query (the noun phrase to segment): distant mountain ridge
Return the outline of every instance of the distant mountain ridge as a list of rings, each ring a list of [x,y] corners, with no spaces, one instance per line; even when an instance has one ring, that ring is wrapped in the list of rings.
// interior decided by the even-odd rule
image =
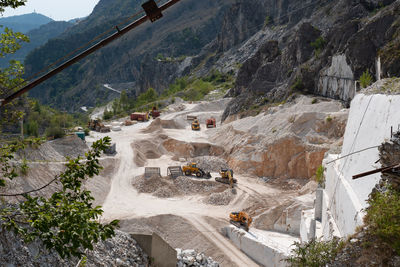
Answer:
[[[42,25],[46,24],[53,21],[53,19],[38,13],[31,13],[29,14],[19,15],[15,16],[0,18],[0,24],[1,26],[10,28],[14,31],[25,33],[29,32],[31,30],[38,28]]]
[[[69,28],[75,24],[73,23],[62,21],[52,21],[48,23],[43,25],[38,28],[33,29],[26,33],[31,42],[23,43],[20,49],[13,54],[8,55],[4,58],[0,58],[0,67],[7,67],[9,60],[17,60],[24,63],[25,58],[28,53],[46,43],[50,39],[54,38],[58,36],[64,32]]]

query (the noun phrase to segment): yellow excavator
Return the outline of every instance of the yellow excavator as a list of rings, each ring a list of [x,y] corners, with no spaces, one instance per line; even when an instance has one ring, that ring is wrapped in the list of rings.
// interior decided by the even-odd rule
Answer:
[[[220,172],[221,177],[216,177],[215,180],[222,183],[229,184],[232,189],[235,183],[237,183],[237,179],[233,178],[233,170],[231,169],[221,169]]]
[[[231,212],[229,216],[230,218],[230,223],[234,225],[247,231],[249,231],[249,228],[252,222],[252,217],[245,212],[243,211],[239,211],[241,212]]]

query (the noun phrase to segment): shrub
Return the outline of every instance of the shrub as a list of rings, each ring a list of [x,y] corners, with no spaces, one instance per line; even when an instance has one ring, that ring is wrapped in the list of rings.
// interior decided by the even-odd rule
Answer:
[[[46,137],[53,137],[54,139],[61,138],[66,135],[65,134],[64,130],[61,127],[57,126],[50,126],[50,127],[46,129]]]
[[[295,247],[292,251],[292,255],[285,260],[292,266],[297,267],[315,267],[326,266],[326,264],[331,262],[341,250],[344,244],[340,239],[335,238],[330,241],[311,240],[311,241],[304,243],[295,242],[294,245]]]
[[[321,165],[317,168],[316,173],[316,181],[319,182],[317,183],[321,185],[323,184],[325,180],[324,173],[324,167]]]
[[[328,122],[328,123],[332,121],[332,116],[331,118],[329,114],[327,118],[326,116],[326,122]]]
[[[320,53],[323,49],[325,46],[326,42],[322,36],[318,37],[315,41],[310,44],[314,49],[316,56],[318,57]]]
[[[366,210],[366,216],[364,217],[364,221],[367,226],[368,232],[375,236],[377,236],[382,242],[386,243],[395,250],[398,255],[400,255],[400,193],[394,190],[390,188],[385,192],[377,192],[372,194],[368,200],[369,206]]]
[[[84,130],[85,136],[89,136],[90,130],[88,128],[84,128]]]
[[[294,80],[296,81],[292,84],[291,89],[293,91],[300,91],[304,89],[304,85],[301,78],[299,77],[298,77]]]
[[[314,98],[311,103],[311,104],[315,104],[319,101],[315,98]]]
[[[365,70],[361,76],[359,81],[362,88],[365,88],[369,86],[372,82],[372,76],[369,72],[367,69],[366,72]]]
[[[20,166],[20,172],[22,176],[23,174],[23,176],[27,175],[29,168],[28,164],[27,166],[27,162],[26,158],[23,158],[22,162]]]

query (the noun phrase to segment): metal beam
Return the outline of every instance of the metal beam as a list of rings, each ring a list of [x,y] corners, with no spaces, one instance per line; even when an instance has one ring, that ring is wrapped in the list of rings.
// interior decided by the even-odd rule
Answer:
[[[361,178],[367,176],[377,173],[382,172],[382,173],[390,171],[393,169],[397,169],[400,168],[400,164],[396,164],[394,165],[390,165],[392,166],[385,167],[370,171],[358,174],[353,176],[352,178],[355,179]]]
[[[33,81],[16,92],[12,94],[6,98],[1,100],[1,106],[5,105],[14,99],[18,97],[55,75],[59,73],[63,70],[89,55],[103,47],[107,45],[111,42],[119,38],[127,33],[131,30],[139,26],[150,19],[147,15],[142,17],[120,30],[119,30],[110,36],[102,40],[96,44],[54,69],[50,71],[44,75]],[[167,9],[181,0],[171,0],[158,8],[163,11]]]

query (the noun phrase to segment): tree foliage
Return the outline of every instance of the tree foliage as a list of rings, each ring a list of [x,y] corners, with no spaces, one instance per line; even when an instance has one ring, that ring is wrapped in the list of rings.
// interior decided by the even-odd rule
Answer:
[[[343,248],[344,243],[338,238],[335,238],[329,241],[311,240],[308,242],[303,243],[295,242],[294,244],[295,248],[292,250],[292,254],[286,259],[290,266],[297,267],[316,267],[325,266],[329,263],[334,260],[339,251]]]
[[[114,231],[118,224],[116,220],[104,225],[97,222],[103,212],[100,207],[93,207],[92,202],[94,199],[89,191],[82,188],[83,182],[89,178],[99,174],[101,167],[98,159],[103,151],[109,147],[111,140],[108,136],[93,143],[92,148],[86,154],[86,158],[83,162],[79,157],[75,159],[70,159],[66,165],[66,170],[55,178],[53,181],[61,186],[60,190],[53,193],[50,197],[38,196],[34,196],[28,193],[22,194],[25,200],[21,202],[16,206],[7,206],[0,209],[0,223],[3,228],[14,231],[22,236],[26,242],[40,239],[47,249],[55,249],[62,258],[74,256],[79,257],[83,256],[85,249],[93,250],[93,244],[100,240],[104,240],[114,235]],[[3,161],[3,166],[9,165],[9,161],[13,158],[10,152],[16,149],[12,147],[8,147],[0,157]],[[16,174],[13,168],[3,169],[4,178],[0,180],[4,187],[5,181],[15,178]]]
[[[373,235],[378,237],[381,241],[386,243],[395,250],[398,255],[400,255],[400,193],[389,186],[389,189],[385,192],[376,192],[372,194],[368,200],[369,207],[366,210],[366,215],[364,219],[365,224],[368,226],[368,232]]]

